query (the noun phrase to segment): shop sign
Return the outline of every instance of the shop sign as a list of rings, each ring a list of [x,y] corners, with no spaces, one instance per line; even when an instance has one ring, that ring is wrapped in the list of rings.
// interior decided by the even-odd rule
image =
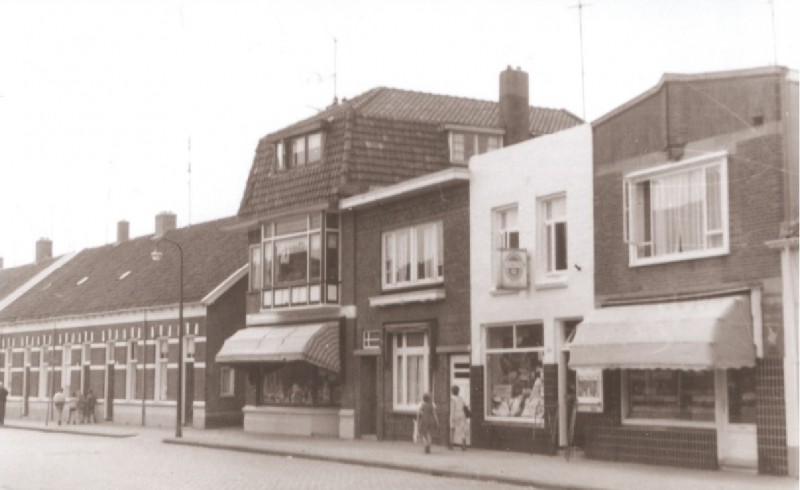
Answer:
[[[577,408],[578,412],[586,412],[597,413],[603,411],[603,396],[602,369],[595,368],[576,369],[576,386]]]
[[[527,264],[527,252],[523,249],[506,249],[501,250],[500,265],[500,282],[499,287],[505,289],[525,289],[528,287]]]

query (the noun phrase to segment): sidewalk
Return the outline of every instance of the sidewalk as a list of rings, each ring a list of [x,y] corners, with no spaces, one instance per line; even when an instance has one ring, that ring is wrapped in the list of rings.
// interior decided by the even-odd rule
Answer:
[[[764,476],[740,472],[691,470],[633,464],[606,462],[577,458],[567,461],[561,456],[548,456],[509,452],[472,449],[463,452],[459,449],[449,450],[440,446],[434,446],[430,455],[423,454],[422,446],[409,443],[366,440],[351,441],[336,439],[266,435],[245,433],[238,429],[194,430],[186,430],[182,439],[172,437],[164,439],[164,443],[266,454],[394,469],[428,474],[556,489],[629,490],[659,489],[728,490],[762,488],[783,489],[798,489],[798,481],[790,478]]]
[[[590,460],[580,457],[567,461],[561,456],[532,455],[523,453],[470,449],[465,452],[433,446],[431,455],[422,454],[422,446],[404,442],[365,440],[350,441],[337,439],[270,435],[246,433],[239,429],[184,429],[182,438],[170,437],[171,429],[104,424],[70,425],[45,424],[40,420],[7,419],[3,429],[23,430],[117,438],[131,437],[146,433],[153,440],[171,444],[281,456],[375,467],[435,475],[553,489],[622,490],[659,490],[688,489],[697,490],[798,489],[798,481],[790,478],[765,476],[733,471],[705,471]]]

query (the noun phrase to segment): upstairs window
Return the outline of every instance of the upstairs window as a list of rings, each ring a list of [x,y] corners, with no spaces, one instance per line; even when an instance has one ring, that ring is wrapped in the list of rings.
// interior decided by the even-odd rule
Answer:
[[[559,275],[567,270],[567,227],[566,198],[563,194],[558,196],[543,199],[539,201],[540,213],[540,241],[542,253],[541,265],[546,275]]]
[[[623,180],[624,237],[629,246],[631,266],[705,257],[727,253],[728,241],[727,157],[717,154],[711,157],[706,156],[687,162],[629,175]]]
[[[481,154],[498,149],[502,147],[502,136],[499,134],[490,134],[471,131],[451,131],[449,135],[450,159],[451,163],[466,164],[473,155]]]
[[[260,244],[250,247],[249,279],[250,285],[250,290],[253,291],[261,289],[262,285],[262,248]]]
[[[278,171],[319,163],[322,159],[322,155],[323,137],[321,132],[316,132],[280,141],[276,143],[276,166]]]
[[[382,284],[384,288],[391,288],[436,283],[443,281],[443,247],[442,222],[435,222],[388,231],[383,234],[383,280]]]
[[[519,248],[518,207],[516,206],[494,210],[493,223],[494,232],[493,247],[495,250],[502,249],[515,249]]]

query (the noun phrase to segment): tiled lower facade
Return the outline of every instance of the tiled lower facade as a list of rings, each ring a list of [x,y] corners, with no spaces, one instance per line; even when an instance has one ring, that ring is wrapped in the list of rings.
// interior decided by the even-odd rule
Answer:
[[[787,454],[783,363],[781,359],[770,358],[757,360],[757,432],[758,454],[758,472],[764,474],[787,476]]]

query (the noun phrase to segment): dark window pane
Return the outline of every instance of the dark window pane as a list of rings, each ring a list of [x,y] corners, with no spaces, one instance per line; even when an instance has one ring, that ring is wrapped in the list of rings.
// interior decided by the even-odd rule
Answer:
[[[321,237],[319,233],[310,235],[309,271],[309,280],[319,280],[321,277]]]
[[[560,222],[555,224],[555,269],[559,271],[566,270],[567,268],[567,230],[566,223]]]
[[[339,279],[338,275],[339,271],[338,240],[338,234],[334,233],[327,233],[326,260],[326,282],[331,283],[336,283]]]
[[[513,348],[513,326],[506,326],[504,327],[492,327],[487,330],[488,344],[488,348]]]
[[[743,368],[734,370],[732,369],[727,371],[728,379],[729,419],[729,423],[743,423],[756,424],[756,402],[755,379],[755,368]]]
[[[543,325],[518,325],[516,328],[516,347],[520,348],[523,347],[544,347]]]

